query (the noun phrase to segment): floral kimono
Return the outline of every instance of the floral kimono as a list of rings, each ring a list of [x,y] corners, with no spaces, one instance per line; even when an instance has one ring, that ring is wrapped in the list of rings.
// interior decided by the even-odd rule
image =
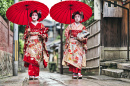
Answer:
[[[49,55],[46,48],[45,42],[47,42],[48,37],[47,30],[48,32],[48,28],[45,28],[43,24],[39,23],[38,22],[36,26],[32,23],[29,24],[30,32],[31,33],[33,33],[33,35],[29,35],[27,38],[28,29],[27,31],[28,27],[25,28],[24,39],[25,39],[24,50],[24,56],[23,61],[25,62],[24,66],[27,67],[28,67],[28,74],[31,76],[39,76],[39,66],[41,61],[43,61],[44,67],[48,66],[47,65],[48,59],[49,59]],[[42,36],[45,35],[46,35],[46,39],[39,38],[38,36],[39,32]],[[35,39],[30,39],[31,36],[35,36],[37,38]]]
[[[70,24],[65,30],[66,41],[64,55],[62,63],[62,65],[68,65],[69,67],[69,71],[71,71],[75,73],[77,73],[81,72],[81,67],[84,66],[85,68],[86,64],[85,49],[84,45],[85,46],[86,46],[87,40],[86,38],[86,40],[82,42],[78,40],[77,41],[77,37],[76,39],[78,33],[82,32],[82,30],[86,30],[85,26],[84,26],[81,24],[78,25],[78,26],[74,23],[73,22],[70,28]]]

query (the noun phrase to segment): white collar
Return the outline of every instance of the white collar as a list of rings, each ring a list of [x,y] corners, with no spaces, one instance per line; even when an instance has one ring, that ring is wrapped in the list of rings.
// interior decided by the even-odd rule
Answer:
[[[81,24],[79,23],[80,24],[75,23],[76,26],[79,26]]]
[[[32,24],[36,26],[39,22],[37,20],[34,24],[34,22],[31,22]]]

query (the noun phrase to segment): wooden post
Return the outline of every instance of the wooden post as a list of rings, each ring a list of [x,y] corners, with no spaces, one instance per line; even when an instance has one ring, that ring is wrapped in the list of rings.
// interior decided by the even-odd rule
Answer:
[[[63,55],[63,46],[62,35],[63,33],[62,28],[63,24],[61,24],[60,34],[61,40],[61,47],[60,45],[61,49],[60,52],[61,50],[60,55],[60,74],[63,74],[63,67],[62,63]]]

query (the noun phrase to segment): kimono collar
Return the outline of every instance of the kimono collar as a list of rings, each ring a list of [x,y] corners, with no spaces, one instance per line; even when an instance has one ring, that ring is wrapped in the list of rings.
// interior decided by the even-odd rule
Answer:
[[[81,23],[77,24],[76,21],[74,24],[78,27],[80,24]]]
[[[72,28],[75,30],[82,30],[83,26],[84,27],[81,23],[77,26],[75,22],[73,23],[72,24]]]
[[[38,26],[36,25],[40,22],[37,21],[36,23],[32,22],[31,22],[34,26]]]

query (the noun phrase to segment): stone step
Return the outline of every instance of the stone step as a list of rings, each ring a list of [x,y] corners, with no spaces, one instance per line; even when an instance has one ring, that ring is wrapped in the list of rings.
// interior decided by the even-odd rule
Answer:
[[[102,75],[104,75],[116,78],[120,78],[122,73],[123,73],[123,70],[117,69],[102,69]]]
[[[119,62],[108,61],[104,61],[106,62],[100,62],[100,67],[101,65],[103,69],[106,68],[117,68],[117,63]]]
[[[117,66],[118,69],[121,69],[130,70],[130,63],[118,63]]]
[[[113,60],[113,62],[124,63],[128,62],[125,60],[127,59],[116,59],[118,60]]]
[[[109,68],[113,68],[112,69],[114,68],[117,69],[117,64],[120,63],[126,63],[127,62],[126,59],[117,59],[119,60],[114,60],[110,61],[100,62],[100,67],[101,65],[103,69]]]

